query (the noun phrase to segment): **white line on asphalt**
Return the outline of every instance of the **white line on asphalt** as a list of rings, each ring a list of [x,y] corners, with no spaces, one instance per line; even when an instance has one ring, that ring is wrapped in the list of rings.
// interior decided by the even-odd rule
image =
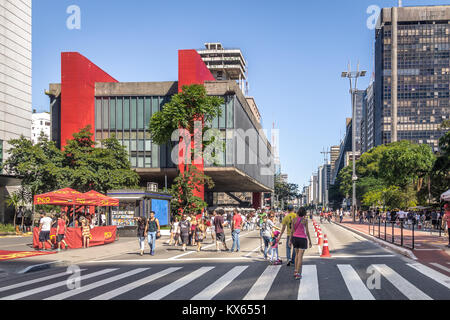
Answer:
[[[42,287],[40,287],[33,289],[21,292],[20,293],[9,296],[2,298],[0,298],[0,300],[15,300],[23,298],[29,296],[56,288],[66,285],[67,285],[67,280],[64,280],[59,282]],[[98,276],[111,272],[118,270],[119,269],[105,269],[100,271],[90,274],[81,277],[81,280],[84,280]]]
[[[191,251],[169,258],[171,260],[175,260],[181,257],[198,252],[196,251]],[[214,243],[207,246],[201,248],[204,249],[205,249],[216,246],[216,243]],[[247,234],[240,235],[240,238],[244,238],[245,237],[251,233],[253,232],[251,231],[249,232],[245,233]],[[225,241],[227,242],[232,240],[232,238],[229,238]]]
[[[0,292],[2,292],[20,287],[26,286],[29,285],[36,283],[42,282],[60,277],[64,276],[68,276],[69,275],[65,272],[62,272],[60,273],[44,277],[31,280],[23,282],[8,286],[0,288]],[[84,271],[87,269],[83,269],[80,271]]]
[[[442,251],[442,249],[415,249],[415,251]]]
[[[351,265],[337,265],[341,273],[347,287],[354,301],[355,300],[375,300],[375,299],[369,290],[363,282],[357,273]]]
[[[413,285],[393,270],[386,265],[382,264],[380,265],[373,265],[374,268],[381,274],[390,282],[403,294],[410,300],[432,300],[432,298],[427,295]]]
[[[281,268],[281,266],[268,266],[261,276],[257,280],[245,297],[244,296],[243,300],[264,300],[272,285],[277,275]]]
[[[413,263],[415,264],[409,264],[407,265],[411,267],[423,274],[439,283],[444,286],[450,289],[450,277],[447,276],[437,271],[422,264],[418,263]],[[438,267],[439,268],[443,268],[448,270],[445,271],[449,272],[450,270],[449,269],[442,266],[436,263],[430,263],[433,265]]]
[[[297,300],[320,300],[319,291],[318,277],[317,272],[317,267],[314,265],[303,265],[302,279],[299,286],[298,296]]]
[[[141,300],[160,300],[173,292],[195,280],[215,268],[213,267],[203,267],[195,271],[182,278],[177,280],[162,288],[140,299]]]
[[[191,299],[192,300],[211,300],[218,294],[227,286],[237,277],[244,271],[249,267],[247,266],[238,266],[235,267],[220,278]]]
[[[41,264],[34,265],[27,267],[24,269],[18,272],[20,274],[24,274],[28,272],[32,269],[34,268],[43,266],[48,265],[61,263],[61,261],[54,261],[50,262]]]
[[[123,286],[90,299],[91,300],[109,300],[114,298],[127,292],[142,286],[158,279],[183,268],[180,267],[172,267],[142,279],[140,279],[132,283],[129,283]]]
[[[62,300],[88,291],[105,285],[122,279],[146,271],[150,268],[138,268],[125,273],[124,273],[99,281],[81,287],[76,289],[67,291],[60,294],[55,295],[43,300]]]
[[[263,246],[259,246],[244,256],[247,257],[251,256],[254,252],[259,251],[259,249]]]
[[[100,263],[135,263],[139,262],[143,263],[160,262],[172,262],[195,261],[228,261],[244,260],[248,261],[249,259],[265,261],[262,257],[258,257],[238,256],[240,257],[214,258],[215,257],[207,258],[188,258],[178,259],[174,260],[170,258],[164,259],[140,259],[118,260],[105,260],[100,261],[98,260],[84,262],[87,263],[95,264]],[[332,257],[326,259],[342,259],[365,258],[380,258],[397,257],[394,255],[333,255]],[[303,257],[305,259],[320,259],[320,256],[314,255],[308,255]]]

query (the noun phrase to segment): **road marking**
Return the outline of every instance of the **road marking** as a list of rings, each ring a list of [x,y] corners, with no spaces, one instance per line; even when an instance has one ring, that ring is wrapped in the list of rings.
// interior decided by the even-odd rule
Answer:
[[[185,286],[189,283],[195,280],[215,268],[213,267],[203,267],[195,271],[182,278],[177,280],[162,288],[140,299],[141,300],[160,300],[178,289]]]
[[[442,249],[415,249],[415,251],[442,251]]]
[[[91,290],[105,285],[122,279],[142,272],[150,269],[148,268],[138,268],[125,273],[120,274],[88,285],[72,290],[67,291],[53,296],[43,300],[62,300],[82,293]]]
[[[1,292],[17,288],[25,286],[36,283],[42,282],[56,278],[70,275],[65,272],[62,272],[60,273],[44,277],[31,280],[19,283],[5,287],[1,287],[0,289],[0,293]],[[84,271],[87,269],[83,269],[80,271]]]
[[[183,268],[179,267],[172,267],[167,269],[134,282],[105,293],[90,299],[91,300],[109,300],[114,298],[127,292],[149,283]]]
[[[173,257],[167,259],[172,260],[176,260],[180,257],[182,257],[193,253],[197,253],[197,251],[189,251]],[[216,245],[216,243],[214,243],[207,246],[201,248],[203,249],[206,249],[211,247],[215,247]],[[240,239],[243,238],[252,233],[252,231],[248,232],[246,234],[240,235]],[[230,236],[225,242],[231,241],[232,239]]]
[[[403,294],[410,300],[432,300],[432,298],[427,295],[413,285],[393,270],[386,265],[373,265],[374,268],[381,274],[390,282]]]
[[[64,280],[59,282],[42,287],[37,288],[18,293],[7,297],[1,298],[0,299],[1,300],[15,300],[23,298],[29,296],[56,288],[66,285],[67,285],[67,280]],[[81,280],[85,280],[108,273],[118,270],[119,269],[105,269],[100,271],[81,277]]]
[[[170,262],[207,261],[235,261],[237,260],[248,261],[249,259],[266,261],[261,257],[257,257],[239,256],[237,257],[231,257],[223,258],[219,257],[215,258],[214,257],[208,258],[189,258],[179,259],[173,260],[172,258],[162,259],[140,259],[118,260],[96,260],[84,262],[87,263],[95,264],[102,263],[137,263],[166,262]],[[333,255],[330,259],[369,258],[382,258],[397,257],[394,255],[337,255]],[[307,259],[320,259],[320,256],[316,255],[306,255],[302,258]]]
[[[354,301],[355,300],[375,300],[375,299],[367,287],[363,282],[357,273],[351,265],[336,265],[339,269],[347,287]]]
[[[253,250],[247,254],[246,253],[245,257],[249,257],[250,256],[255,252],[259,250],[262,246],[259,246]]]
[[[281,268],[281,266],[268,266],[261,276],[260,276],[247,294],[242,300],[264,300],[272,285],[277,275]]]
[[[317,267],[314,265],[304,265],[303,268],[302,277],[299,288],[298,295],[298,300],[320,300],[319,291],[318,279],[317,272]]]
[[[444,286],[450,289],[450,277],[447,276],[437,271],[422,264],[418,263],[413,263],[415,264],[409,264],[407,265],[411,267],[423,274],[439,283]],[[431,264],[440,268],[448,269],[445,271],[450,271],[449,269],[442,266],[436,263],[431,263]]]
[[[205,289],[198,294],[194,296],[191,300],[211,300],[218,294],[227,286],[237,277],[244,271],[249,267],[247,266],[238,266],[235,267],[220,278]]]

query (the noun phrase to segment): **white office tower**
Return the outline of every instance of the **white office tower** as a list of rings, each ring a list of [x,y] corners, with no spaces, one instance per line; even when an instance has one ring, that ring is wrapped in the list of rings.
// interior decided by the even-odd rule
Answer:
[[[9,147],[7,141],[18,138],[22,135],[27,138],[31,138],[32,98],[32,44],[32,0],[0,0],[0,162],[4,161],[7,157],[6,151]]]

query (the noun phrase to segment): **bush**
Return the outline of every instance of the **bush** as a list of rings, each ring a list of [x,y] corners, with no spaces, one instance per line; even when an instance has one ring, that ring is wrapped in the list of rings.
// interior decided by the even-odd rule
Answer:
[[[0,224],[0,233],[15,233],[15,230],[13,225],[11,224],[6,225]]]

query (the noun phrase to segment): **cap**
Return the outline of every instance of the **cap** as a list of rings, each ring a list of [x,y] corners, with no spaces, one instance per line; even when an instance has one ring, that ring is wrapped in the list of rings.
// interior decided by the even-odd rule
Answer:
[[[290,211],[294,210],[294,206],[291,204],[289,205],[288,206],[288,210]]]

